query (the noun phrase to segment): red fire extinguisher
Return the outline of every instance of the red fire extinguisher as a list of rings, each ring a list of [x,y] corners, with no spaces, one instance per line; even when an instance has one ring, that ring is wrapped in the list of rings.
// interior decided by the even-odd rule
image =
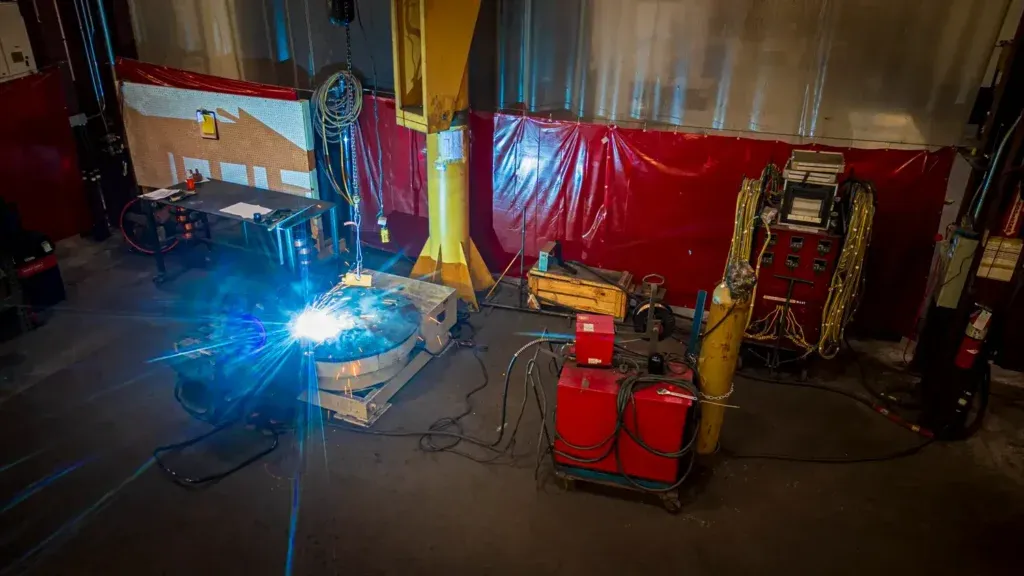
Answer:
[[[974,365],[986,338],[992,316],[991,310],[980,305],[971,313],[964,337],[959,346],[955,359],[955,365],[964,370],[970,370]]]

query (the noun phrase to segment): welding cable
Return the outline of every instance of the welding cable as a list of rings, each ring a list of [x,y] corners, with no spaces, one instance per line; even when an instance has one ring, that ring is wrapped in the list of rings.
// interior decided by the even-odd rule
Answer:
[[[756,459],[818,464],[854,464],[890,461],[915,455],[934,442],[934,439],[928,439],[923,442],[891,453],[874,456],[858,457],[808,457],[766,453],[762,454],[748,454],[736,453],[723,449],[722,453],[732,459]]]
[[[875,192],[871,183],[852,180],[846,184],[852,213],[847,232],[831,283],[822,315],[820,335],[817,347],[819,354],[826,359],[834,358],[838,354],[846,327],[855,313],[859,303],[859,295],[863,282],[862,277],[865,257],[871,240],[875,210]]]
[[[757,382],[823,391],[846,397],[867,407],[898,425],[908,430],[916,433],[926,438],[935,438],[934,432],[911,422],[895,414],[887,407],[879,404],[860,394],[836,387],[813,382],[801,382],[779,379],[762,378],[746,374],[737,374],[736,377]]]
[[[724,316],[720,319],[712,326],[702,335],[702,339],[706,339],[708,337],[716,330],[736,311],[737,305],[733,304],[728,310]]]
[[[196,487],[221,480],[248,466],[274,451],[279,445],[280,432],[273,429],[264,429],[272,435],[272,442],[270,446],[255,453],[233,467],[209,475],[196,478],[183,475],[171,468],[160,458],[160,454],[181,450],[199,443],[238,424],[239,420],[231,420],[204,433],[188,440],[178,443],[158,447],[153,452],[154,459],[158,466],[177,484],[188,487]]]
[[[646,451],[660,457],[678,459],[689,456],[685,469],[676,481],[668,486],[654,487],[643,483],[641,479],[634,478],[626,472],[619,456],[619,435],[614,444],[614,452],[619,474],[634,487],[645,492],[662,493],[674,491],[683,484],[692,470],[695,458],[692,449],[697,437],[698,424],[700,420],[700,393],[690,381],[648,375],[630,378],[622,383],[618,399],[620,419],[624,420],[627,407],[632,405],[633,413],[633,430],[623,422],[622,428],[633,441]],[[688,390],[695,399],[691,404],[686,427],[689,428],[688,440],[677,452],[664,452],[653,448],[641,438],[639,416],[636,406],[635,393],[644,387],[660,385],[662,384],[673,384]]]
[[[795,462],[833,464],[851,464],[877,462],[903,458],[916,454],[937,440],[933,431],[910,422],[887,409],[858,394],[834,387],[813,383],[761,378],[743,374],[736,374],[739,378],[766,383],[824,391],[849,398],[870,408],[890,421],[899,426],[924,437],[924,442],[890,453],[875,456],[857,457],[807,456],[798,456],[768,453],[758,454],[746,454],[723,450],[723,453],[732,458],[743,459],[762,459]]]
[[[622,428],[631,439],[647,451],[655,455],[665,458],[680,458],[691,450],[696,438],[695,434],[690,437],[687,443],[677,451],[671,452],[664,452],[647,445],[639,435],[639,424],[636,419],[638,415],[636,407],[635,394],[645,388],[661,385],[669,384],[681,387],[691,394],[694,399],[692,403],[695,411],[695,416],[699,421],[700,413],[700,391],[688,380],[669,378],[662,376],[649,375],[645,376],[635,375],[626,378],[621,382],[617,398],[617,408],[620,419],[624,422]],[[631,407],[633,411],[635,432],[625,425],[625,413]]]
[[[260,430],[271,435],[273,439],[272,444],[267,448],[257,452],[231,468],[198,478],[183,475],[173,469],[161,458],[162,454],[179,451],[199,443],[244,421],[245,413],[235,413],[246,409],[247,405],[259,395],[267,385],[253,385],[245,393],[229,403],[227,408],[220,414],[223,421],[208,431],[181,442],[159,446],[153,450],[152,455],[158,467],[176,483],[184,487],[196,487],[219,481],[246,467],[274,451],[279,445],[280,433],[287,431],[288,427],[272,423],[261,425]],[[176,388],[175,396],[189,414],[194,414],[183,402]],[[196,418],[210,422],[207,418]]]
[[[134,241],[129,235],[125,227],[125,217],[130,207],[139,202],[140,198],[134,198],[124,205],[120,214],[119,221],[119,225],[125,240],[132,248],[141,253],[149,255],[155,254],[155,251],[143,247]],[[175,248],[180,241],[176,238],[171,243],[160,249],[161,253],[166,253]]]
[[[331,75],[317,87],[311,99],[313,110],[313,125],[321,140],[328,179],[336,194],[345,199],[348,204],[354,204],[354,195],[351,191],[345,169],[346,158],[355,158],[350,153],[351,127],[356,123],[362,106],[362,87],[358,78],[349,70],[344,70]],[[341,168],[341,182],[340,186],[333,170],[330,149],[331,145],[338,146],[339,164]]]
[[[653,493],[663,493],[675,491],[683,484],[692,470],[694,459],[693,448],[697,435],[697,427],[701,417],[700,408],[700,391],[691,381],[661,376],[632,374],[621,380],[616,402],[616,420],[612,431],[603,439],[592,445],[575,444],[566,439],[556,427],[554,437],[562,444],[579,452],[587,452],[605,448],[599,455],[588,457],[581,457],[550,446],[549,450],[554,454],[569,461],[582,464],[593,464],[613,456],[620,476],[638,490]],[[687,420],[688,438],[683,446],[677,451],[667,452],[655,449],[643,440],[640,433],[639,415],[636,407],[635,394],[642,389],[665,384],[677,385],[688,391],[693,397]],[[659,457],[680,460],[687,458],[686,466],[675,482],[666,486],[654,486],[628,474],[622,464],[620,456],[620,443],[624,433],[644,450]],[[628,410],[632,410],[633,431],[626,423]],[[699,382],[695,363],[683,359],[688,365],[693,363],[694,379]]]
[[[386,430],[365,429],[330,421],[328,425],[342,430],[363,434],[390,437],[420,437],[420,449],[430,452],[446,452],[455,454],[477,462],[487,464],[496,463],[501,459],[514,454],[515,442],[524,414],[529,391],[530,379],[524,378],[524,396],[519,413],[513,426],[509,427],[506,423],[511,375],[518,358],[529,348],[543,343],[568,343],[572,341],[564,338],[542,337],[530,341],[514,353],[504,374],[499,431],[496,440],[489,441],[468,435],[462,431],[461,420],[473,412],[469,401],[472,396],[488,386],[489,378],[485,363],[477,354],[473,354],[481,368],[483,376],[482,383],[465,395],[466,407],[458,416],[441,418],[424,431]],[[457,444],[463,441],[491,453],[489,457],[483,458],[467,452],[453,449]],[[441,446],[433,440],[440,438],[449,438],[456,442]],[[512,429],[508,442],[501,446],[508,429]]]
[[[861,359],[861,353],[853,347],[848,338],[844,336],[844,342],[847,348],[853,356],[853,358],[859,369],[859,380],[862,388],[877,401],[886,406],[895,406],[899,408],[910,409],[915,409],[921,407],[916,403],[909,402],[896,396],[889,389],[878,390],[869,384],[865,366]]]

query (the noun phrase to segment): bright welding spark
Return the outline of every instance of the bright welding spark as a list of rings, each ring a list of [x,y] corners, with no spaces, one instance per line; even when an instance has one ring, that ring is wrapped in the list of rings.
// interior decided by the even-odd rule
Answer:
[[[333,312],[327,309],[315,308],[309,308],[301,313],[290,326],[291,333],[295,338],[319,343],[336,338],[342,331],[353,328],[356,323],[350,314],[343,312]]]

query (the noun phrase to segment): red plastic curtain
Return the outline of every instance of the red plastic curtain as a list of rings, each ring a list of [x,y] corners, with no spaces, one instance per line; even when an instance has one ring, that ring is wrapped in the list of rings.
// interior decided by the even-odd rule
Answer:
[[[137,83],[238,95],[294,101],[300,99],[295,89],[224,78],[122,58],[117,58],[115,70],[119,80]]]
[[[56,241],[88,230],[89,218],[77,156],[76,142],[69,123],[65,95],[59,71],[47,70],[0,84],[0,109],[8,111],[0,129],[0,196],[17,206],[25,228],[42,232]]]
[[[637,278],[654,271],[666,277],[669,302],[693,307],[697,290],[711,290],[720,279],[732,232],[735,201],[743,176],[757,177],[769,160],[783,166],[794,146],[784,142],[621,128],[603,125],[545,120],[504,114],[472,114],[471,119],[471,228],[476,242],[493,270],[501,270],[519,249],[522,223],[526,223],[526,253],[531,260],[547,240],[561,240],[567,257],[609,269],[630,270]],[[947,148],[936,151],[843,148],[849,173],[874,182],[878,191],[875,231],[867,261],[867,287],[859,318],[881,333],[909,333],[925,286],[954,150]],[[426,203],[422,136],[394,125],[394,102],[380,100],[376,129],[368,100],[359,127],[363,186],[378,185],[365,177],[377,174],[377,132],[382,143],[384,206],[390,220],[406,224],[393,230],[394,243],[415,257],[426,236]]]

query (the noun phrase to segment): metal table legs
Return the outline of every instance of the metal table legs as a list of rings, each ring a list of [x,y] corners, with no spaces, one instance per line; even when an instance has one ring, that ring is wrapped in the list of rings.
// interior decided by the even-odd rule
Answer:
[[[333,253],[334,258],[340,259],[340,254],[339,231],[337,211],[337,206],[335,206],[327,213],[329,214]]]
[[[156,203],[148,200],[141,200],[144,209],[144,213],[147,221],[147,234],[154,250],[153,254],[158,272],[154,278],[154,282],[161,283],[166,279],[166,268],[165,264],[155,216]]]

